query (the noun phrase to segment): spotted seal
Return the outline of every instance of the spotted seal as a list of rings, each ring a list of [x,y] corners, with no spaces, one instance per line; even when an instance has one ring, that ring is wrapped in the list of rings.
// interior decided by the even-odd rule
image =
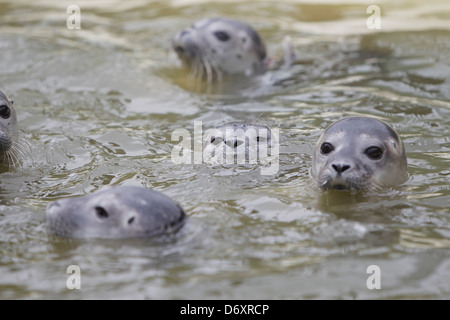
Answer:
[[[65,237],[82,238],[125,238],[154,237],[173,234],[183,226],[187,218],[183,209],[171,199],[159,192],[141,187],[117,186],[93,194],[81,197],[64,199],[53,202],[47,208],[46,214],[47,218],[47,230],[52,234]]]
[[[315,146],[311,173],[321,189],[356,190],[371,189],[375,187],[395,186],[404,183],[408,178],[407,159],[403,143],[396,132],[387,124],[377,119],[366,117],[349,117],[338,121],[329,126],[321,136]]]
[[[0,91],[0,164],[9,164],[17,162],[17,155],[18,151],[17,146],[17,119],[15,111],[13,107],[13,101],[9,99],[4,92]]]
[[[215,77],[220,81],[224,74],[236,74],[243,73],[249,76],[263,73],[267,68],[268,62],[265,45],[262,39],[256,30],[247,23],[231,19],[220,17],[201,20],[193,24],[193,26],[178,33],[173,40],[172,46],[174,50],[178,55],[181,60],[191,71],[195,78],[203,78],[205,75],[209,83]]]

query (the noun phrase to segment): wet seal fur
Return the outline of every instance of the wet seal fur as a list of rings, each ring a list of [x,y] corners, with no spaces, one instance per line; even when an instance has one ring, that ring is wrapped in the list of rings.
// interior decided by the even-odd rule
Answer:
[[[320,188],[325,189],[348,190],[365,190],[374,188],[400,185],[408,180],[407,159],[403,143],[396,132],[387,124],[377,119],[366,117],[349,117],[338,121],[329,126],[321,136],[315,146],[311,174],[316,180]]]
[[[172,44],[173,48],[185,66],[189,68],[194,78],[202,78],[206,75],[208,82],[211,82],[214,76],[221,82],[224,74],[236,74],[243,73],[248,76],[265,73],[268,63],[265,44],[257,32],[249,25],[243,22],[226,18],[218,17],[198,21],[193,26],[182,31],[175,36]]]
[[[120,186],[107,189],[87,196],[58,200],[49,205],[46,212],[47,220],[46,226],[49,233],[63,237],[80,238],[104,238],[108,239],[123,238],[157,237],[176,233],[186,223],[187,217],[183,209],[171,199],[159,192],[140,187]]]
[[[0,91],[0,164],[9,164],[17,162],[17,156],[18,151],[16,146],[17,142],[17,119],[15,111],[13,107],[13,101],[6,96],[4,92]]]

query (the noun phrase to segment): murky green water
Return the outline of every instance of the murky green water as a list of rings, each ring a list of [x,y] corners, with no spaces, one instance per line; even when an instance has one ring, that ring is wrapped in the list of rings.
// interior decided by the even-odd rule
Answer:
[[[368,4],[362,1],[324,1],[320,4],[298,1],[115,1],[4,1],[0,1],[0,86],[15,102],[22,140],[29,142],[24,148],[30,154],[19,167],[0,174],[0,299],[31,299],[42,298],[73,299],[121,298],[176,299],[436,298],[450,299],[450,136],[450,4],[446,1],[401,1],[381,3],[381,30],[369,30],[366,26]],[[44,227],[46,205],[57,199],[88,194],[112,184],[144,186],[162,191],[181,204],[190,216],[189,224],[176,242],[157,244],[145,240],[109,241],[102,240],[74,241],[48,237]],[[411,178],[407,185],[375,194],[351,195],[318,191],[309,175],[313,145],[324,128],[338,118],[353,115],[371,115],[391,123],[405,142]],[[276,70],[260,79],[224,88],[194,84],[169,49],[174,34],[198,19],[220,15],[246,20],[260,31],[272,56],[282,56],[281,39],[289,34],[301,59],[290,71]],[[204,130],[234,120],[252,121],[280,129],[280,169],[275,176],[261,176],[259,166],[211,167],[204,165],[175,165],[171,160],[171,149],[179,142],[170,140],[172,132],[181,127],[193,132],[194,121],[202,121]],[[67,6],[78,3],[82,12],[82,30],[66,29]],[[67,266],[80,265],[82,290],[67,290]],[[381,289],[369,290],[366,285],[369,265],[381,267]]]

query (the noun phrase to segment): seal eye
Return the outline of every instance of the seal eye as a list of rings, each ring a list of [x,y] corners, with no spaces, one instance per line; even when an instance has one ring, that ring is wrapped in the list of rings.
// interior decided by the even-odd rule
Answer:
[[[381,159],[382,155],[383,155],[383,151],[379,147],[375,147],[373,146],[366,149],[365,153],[369,158],[373,160],[377,160]]]
[[[9,118],[11,114],[11,112],[10,108],[6,105],[1,105],[0,108],[0,117],[1,117],[5,119]]]
[[[332,145],[329,143],[326,142],[321,145],[320,150],[323,155],[326,155],[332,152],[334,149],[333,145]]]
[[[229,40],[230,38],[229,34],[223,31],[217,31],[213,33],[218,40],[219,38],[219,40],[224,42]]]
[[[103,219],[108,218],[109,216],[108,212],[102,207],[96,206],[98,207],[95,207],[96,214],[98,218]]]

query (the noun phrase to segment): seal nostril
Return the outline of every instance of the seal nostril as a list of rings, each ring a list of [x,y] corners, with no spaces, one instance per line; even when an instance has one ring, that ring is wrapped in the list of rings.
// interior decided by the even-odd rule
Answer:
[[[349,165],[333,164],[332,166],[335,171],[339,173],[341,173],[351,168],[350,167]]]

